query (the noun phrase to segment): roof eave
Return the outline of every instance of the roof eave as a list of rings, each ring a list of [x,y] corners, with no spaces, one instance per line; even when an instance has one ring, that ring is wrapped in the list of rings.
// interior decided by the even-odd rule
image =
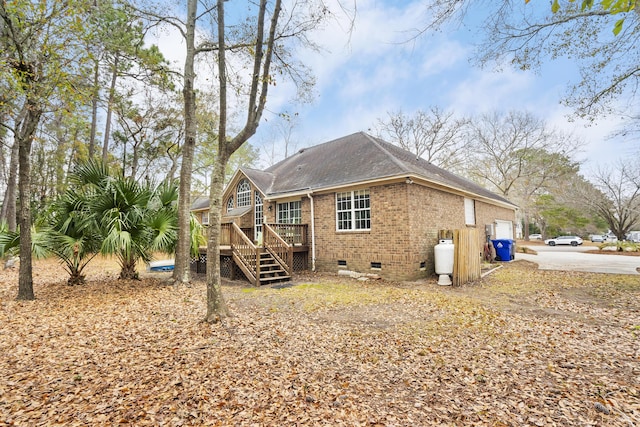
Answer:
[[[355,181],[324,187],[300,189],[278,193],[270,193],[265,196],[266,201],[271,201],[288,198],[305,196],[308,194],[314,194],[330,192],[350,187],[361,186],[369,186],[373,184],[380,184],[406,181],[409,177],[415,183],[421,183],[427,186],[463,196],[471,196],[477,200],[511,209],[518,210],[517,205],[492,198],[469,191],[441,183],[433,180],[429,180],[417,174],[410,173],[361,181]]]

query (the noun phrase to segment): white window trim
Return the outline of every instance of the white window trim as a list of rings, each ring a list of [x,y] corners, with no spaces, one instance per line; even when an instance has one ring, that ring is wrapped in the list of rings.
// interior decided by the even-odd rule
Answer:
[[[335,197],[335,226],[337,232],[366,232],[371,230],[371,194],[369,189],[361,189],[359,190],[348,191],[340,192],[336,192]],[[366,191],[368,196],[369,203],[369,207],[366,209],[355,209],[355,193],[359,192],[361,191]],[[369,228],[355,228],[356,221],[356,211],[366,211],[369,210]],[[338,210],[338,194],[350,194],[350,210]],[[350,224],[350,228],[346,229],[339,229],[339,212],[351,212]]]
[[[287,210],[286,208],[287,216],[287,222],[283,223],[292,224],[298,224],[302,223],[302,200],[289,200],[291,201],[278,202],[276,205],[276,210],[275,214],[276,216],[276,222],[281,223],[280,218],[281,206],[287,205]],[[299,203],[299,209],[294,210],[300,212],[300,216],[296,218],[300,221],[296,222],[291,222],[292,218],[291,211],[292,213],[291,204],[294,203]]]
[[[202,225],[209,225],[209,212],[207,211],[203,211],[202,214]]]
[[[467,225],[476,226],[476,220],[475,201],[474,199],[464,198],[464,206],[465,224]]]
[[[258,191],[255,191],[254,196],[255,203],[254,218],[254,237],[256,241],[260,241],[262,233],[263,226],[264,220],[264,206],[262,197]]]

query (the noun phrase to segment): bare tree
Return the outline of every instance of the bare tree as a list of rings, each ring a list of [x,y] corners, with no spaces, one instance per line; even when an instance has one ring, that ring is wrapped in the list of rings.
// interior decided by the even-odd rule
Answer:
[[[179,234],[173,278],[176,284],[189,282],[189,245],[190,194],[197,126],[196,119],[195,60],[197,55],[207,52],[217,54],[217,76],[220,109],[219,116],[210,118],[218,123],[219,139],[216,162],[212,176],[211,195],[211,208],[213,212],[219,206],[214,199],[221,196],[225,168],[230,156],[255,133],[264,110],[269,86],[276,83],[276,76],[289,79],[297,84],[299,92],[305,92],[313,80],[307,68],[302,63],[296,63],[291,56],[289,40],[295,40],[298,45],[314,46],[304,35],[316,27],[329,13],[321,0],[297,0],[287,5],[286,18],[280,26],[278,20],[282,11],[282,1],[263,1],[247,4],[246,13],[256,12],[256,16],[243,16],[239,18],[237,13],[230,14],[237,20],[225,28],[224,1],[218,1],[213,7],[195,0],[189,0],[187,4],[187,16],[184,22],[178,18],[162,16],[154,12],[144,11],[145,17],[172,25],[185,38],[187,54],[185,58],[183,91],[185,118],[185,141],[183,145],[180,178],[179,217]],[[218,301],[219,313],[224,313],[222,296],[219,290],[219,254],[208,253],[208,321],[214,321],[220,317],[214,313],[212,301]],[[227,138],[229,130],[236,127],[227,120],[231,115],[228,110],[231,104],[245,109],[246,119],[234,138]],[[214,212],[210,219],[210,236],[215,238],[208,243],[209,250],[217,250],[220,212]],[[204,22],[206,17],[210,21],[203,24],[196,40],[196,27],[199,22]],[[214,33],[208,35],[205,24],[214,29]],[[227,54],[232,55],[235,59],[227,61]],[[198,12],[199,4],[203,6],[203,12]],[[251,70],[248,75],[242,74],[246,69]]]
[[[256,17],[252,19],[256,26],[248,28],[244,26],[226,28],[225,0],[217,0],[218,48],[219,117],[218,138],[218,154],[211,179],[210,196],[210,231],[207,249],[207,313],[205,318],[206,322],[217,322],[229,314],[221,290],[220,280],[219,247],[222,196],[226,166],[230,156],[244,144],[256,131],[265,108],[269,87],[278,72],[286,73],[297,82],[301,82],[303,87],[309,82],[304,73],[305,68],[296,67],[288,51],[284,50],[287,40],[295,40],[299,42],[307,42],[304,36],[308,31],[318,26],[328,13],[324,4],[311,0],[300,0],[287,5],[290,9],[284,9],[281,0],[270,1],[260,0],[255,9]],[[246,119],[234,137],[228,136],[228,115],[233,87],[229,84],[228,71],[232,64],[230,54],[239,53],[238,61],[246,60],[250,73],[247,77],[247,85],[242,93],[246,94],[244,100]],[[234,45],[239,46],[240,40],[234,42],[231,38],[235,34],[239,33],[246,44],[243,49],[230,49]]]
[[[300,142],[296,135],[295,131],[299,124],[299,120],[298,113],[291,114],[287,112],[278,113],[278,120],[272,126],[268,136],[265,136],[262,144],[262,149],[267,158],[267,163],[269,166],[273,165],[287,157],[295,151],[298,147]]]
[[[471,149],[468,152],[466,171],[471,179],[489,188],[510,199],[520,207],[520,214],[525,222],[525,237],[528,237],[528,212],[536,194],[546,191],[560,179],[565,176],[576,172],[579,164],[571,160],[571,155],[581,146],[581,141],[547,126],[545,122],[528,113],[520,112],[510,112],[506,114],[486,114],[471,120],[469,139]]]
[[[582,199],[591,209],[606,221],[611,231],[617,236],[619,240],[623,240],[628,232],[635,226],[640,224],[640,168],[637,162],[629,160],[620,160],[613,165],[599,167],[593,174],[590,180],[597,190],[581,194]]]
[[[453,112],[446,112],[436,106],[431,106],[428,111],[419,110],[412,116],[405,114],[401,111],[389,112],[387,119],[378,119],[376,130],[378,136],[389,141],[422,158],[443,168],[453,170],[463,161],[462,154],[466,149],[465,127],[468,123],[468,119],[462,118],[456,118]]]

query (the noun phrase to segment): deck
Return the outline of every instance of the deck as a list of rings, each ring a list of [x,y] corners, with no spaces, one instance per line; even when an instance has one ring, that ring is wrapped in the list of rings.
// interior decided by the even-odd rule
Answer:
[[[290,280],[293,271],[306,269],[309,248],[307,224],[263,224],[262,237],[261,242],[255,242],[249,237],[254,235],[254,228],[246,228],[242,229],[233,223],[226,223],[221,225],[220,243],[221,274],[225,275],[222,270],[228,271],[230,278],[235,278],[238,269],[249,281],[257,286]],[[206,248],[203,248],[194,268],[198,272],[204,272],[204,268],[201,264],[206,262]]]

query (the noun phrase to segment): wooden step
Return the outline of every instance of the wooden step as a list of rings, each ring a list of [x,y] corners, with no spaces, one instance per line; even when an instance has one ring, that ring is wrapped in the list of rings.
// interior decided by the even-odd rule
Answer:
[[[288,281],[292,278],[289,276],[276,276],[278,277],[274,277],[260,278],[259,280],[261,285],[273,283],[276,283],[284,281]]]

